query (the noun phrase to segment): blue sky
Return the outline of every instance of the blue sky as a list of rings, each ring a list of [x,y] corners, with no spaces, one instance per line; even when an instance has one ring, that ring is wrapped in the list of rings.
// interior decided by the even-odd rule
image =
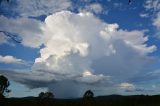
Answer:
[[[36,96],[42,91],[50,91],[54,92],[55,96],[59,98],[80,97],[86,89],[90,89],[94,91],[95,95],[122,94],[122,95],[145,94],[159,94],[160,80],[159,78],[160,74],[160,54],[160,3],[158,0],[131,0],[131,4],[126,0],[46,0],[11,0],[8,2],[5,0],[1,0],[0,7],[0,74],[6,75],[11,82],[10,88],[13,92],[8,96],[13,97]],[[19,43],[14,40],[16,39],[23,39]],[[11,36],[6,35],[7,31]]]

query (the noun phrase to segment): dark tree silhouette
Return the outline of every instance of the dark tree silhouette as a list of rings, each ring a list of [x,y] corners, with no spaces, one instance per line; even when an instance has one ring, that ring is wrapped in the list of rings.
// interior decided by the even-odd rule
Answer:
[[[46,92],[45,95],[46,98],[54,98],[54,96],[52,92]]]
[[[45,93],[43,92],[39,93],[39,97],[38,95],[39,98],[43,98]]]
[[[88,90],[84,93],[83,98],[93,98],[94,97],[94,93],[90,90]]]
[[[9,93],[11,91],[7,89],[10,84],[8,80],[5,76],[1,75],[0,76],[0,98],[3,98],[4,97],[4,93]]]
[[[48,91],[49,92],[44,92],[46,93],[42,92],[39,94],[39,98],[43,99],[48,98],[54,98],[54,94],[53,93]]]

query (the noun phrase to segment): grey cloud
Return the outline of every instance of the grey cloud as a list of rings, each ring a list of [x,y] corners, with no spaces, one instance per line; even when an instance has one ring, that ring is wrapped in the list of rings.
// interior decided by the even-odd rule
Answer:
[[[131,82],[142,83],[148,83],[150,81],[154,81],[158,82],[156,81],[160,82],[159,79],[160,81],[160,70],[154,70],[156,71],[143,72],[143,74],[136,75],[136,77],[135,77],[130,80]]]
[[[116,82],[121,82],[129,80],[134,76],[138,74],[142,71],[147,69],[146,68],[147,66],[150,62],[147,58],[146,56],[142,56],[137,54],[137,52],[132,49],[123,42],[121,41],[115,41],[114,43],[114,47],[117,53],[109,56],[105,56],[100,58],[93,61],[92,66],[91,66],[93,70],[99,70],[94,72],[98,73],[97,74],[101,73],[105,75],[108,75],[113,77],[112,80],[114,80]]]
[[[0,25],[1,23],[0,27],[1,31],[4,31],[15,34],[19,34],[16,36],[20,36],[18,37],[22,38],[21,44],[25,46],[34,48],[38,48],[42,45],[43,41],[43,39],[41,35],[41,30],[42,22],[32,19],[26,18],[19,18],[13,19],[15,18],[9,18],[2,16],[0,16]],[[0,43],[5,43],[5,42],[9,43],[8,40],[10,38],[4,39],[4,37],[3,37],[3,41]],[[1,36],[5,36],[4,35],[3,33],[0,33]]]
[[[0,70],[0,74],[2,74],[6,76],[9,80],[12,80],[22,84],[26,86],[31,89],[38,88],[46,88],[51,91],[56,95],[56,97],[60,98],[71,97],[78,97],[82,96],[83,93],[88,89],[95,88],[95,86],[103,86],[100,83],[102,82],[88,83],[75,80],[77,79],[70,78],[66,78],[62,80],[61,78],[66,77],[66,76],[61,75],[57,81],[56,77],[54,80],[53,75],[54,77],[53,73],[48,75],[47,75],[44,73],[36,73],[29,71],[31,72],[22,72],[11,70]],[[105,82],[104,85],[104,86],[108,86],[110,84]]]

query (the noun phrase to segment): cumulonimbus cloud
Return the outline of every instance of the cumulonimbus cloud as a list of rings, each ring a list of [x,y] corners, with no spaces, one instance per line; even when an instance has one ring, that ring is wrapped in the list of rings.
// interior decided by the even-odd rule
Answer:
[[[91,14],[89,13],[81,13],[77,14],[66,11],[62,11],[54,14],[47,17],[45,21],[45,25],[42,27],[43,33],[45,36],[44,46],[46,46],[40,50],[40,57],[37,58],[33,67],[34,70],[39,70],[41,69],[48,70],[54,73],[63,74],[82,73],[86,71],[84,70],[89,70],[90,72],[104,74],[111,76],[121,72],[121,74],[126,71],[131,77],[133,73],[135,73],[141,70],[142,66],[145,62],[145,57],[147,61],[147,54],[153,52],[157,48],[154,46],[148,46],[144,43],[149,39],[144,35],[144,31],[140,31],[136,30],[130,31],[124,30],[119,28],[118,24],[110,24],[103,22]],[[115,63],[118,67],[113,67]],[[133,70],[129,68],[133,65]],[[96,62],[100,62],[97,65]],[[118,70],[121,69],[121,71]],[[130,70],[130,72],[127,71]]]
[[[39,27],[41,30],[41,37],[39,37],[43,42],[39,44],[44,44],[44,47],[40,49],[40,57],[36,58],[31,72],[27,74],[29,76],[25,77],[23,76],[27,75],[20,74],[22,81],[18,80],[16,81],[27,85],[32,88],[43,87],[49,87],[47,88],[55,91],[59,97],[66,96],[78,96],[80,89],[86,89],[94,86],[95,88],[97,87],[93,85],[107,86],[107,84],[116,84],[120,83],[125,82],[141,71],[143,71],[149,60],[148,54],[153,52],[156,50],[156,46],[149,46],[144,42],[148,41],[148,37],[144,35],[145,31],[135,30],[130,31],[121,29],[117,23],[110,24],[102,21],[90,13],[74,13],[67,11],[62,11],[53,14],[47,17],[44,22]],[[74,94],[66,91],[67,87],[69,91],[69,89],[73,87],[72,91]],[[32,82],[36,82],[37,80],[38,84],[32,84]],[[62,94],[62,91],[64,91],[68,92],[63,94]],[[81,84],[81,86],[77,85]]]

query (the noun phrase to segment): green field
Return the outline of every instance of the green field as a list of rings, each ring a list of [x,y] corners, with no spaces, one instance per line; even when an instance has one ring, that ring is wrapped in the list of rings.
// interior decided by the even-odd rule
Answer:
[[[0,106],[160,106],[160,97],[159,95],[151,96],[138,95],[134,96],[126,96],[112,95],[110,96],[101,96],[90,99],[85,99],[81,98],[75,99],[41,99],[36,97],[18,98],[8,98],[2,101],[1,99],[0,104]]]

